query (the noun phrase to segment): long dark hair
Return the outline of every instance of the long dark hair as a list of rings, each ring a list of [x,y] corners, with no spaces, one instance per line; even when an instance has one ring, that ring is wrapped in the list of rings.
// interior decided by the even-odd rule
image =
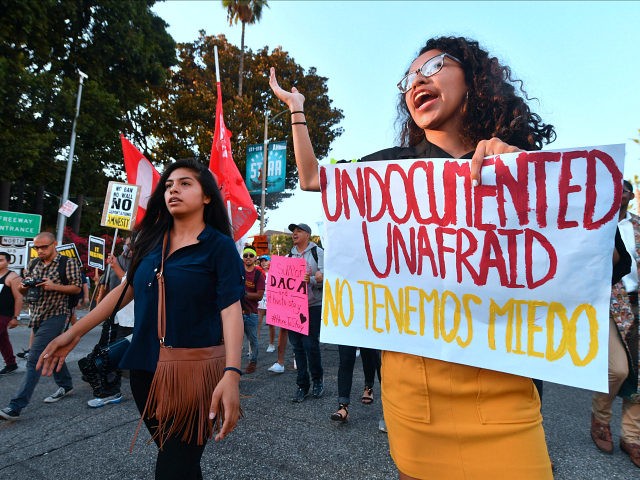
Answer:
[[[226,209],[219,189],[213,176],[206,166],[194,159],[181,159],[167,166],[162,174],[158,183],[148,201],[146,213],[138,228],[132,248],[133,254],[131,266],[126,276],[132,281],[136,270],[141,260],[161,242],[164,233],[170,229],[173,219],[167,208],[164,196],[166,188],[165,184],[172,172],[179,168],[185,168],[191,170],[200,184],[204,194],[210,198],[210,202],[204,206],[203,219],[206,224],[211,226],[225,235],[232,237],[232,229]]]
[[[510,67],[501,65],[497,58],[489,56],[488,52],[481,48],[477,42],[463,37],[436,37],[428,40],[415,58],[430,50],[437,50],[454,56],[461,61],[468,93],[462,114],[462,139],[474,145],[481,140],[497,137],[509,144],[528,150],[539,150],[542,146],[555,140],[556,136],[554,126],[543,123],[540,116],[532,112],[527,104],[528,97],[522,86],[522,81],[514,79]],[[406,104],[405,95],[401,94],[398,101],[398,123],[400,127],[399,139],[401,146],[413,146],[425,139],[424,131],[413,121]]]

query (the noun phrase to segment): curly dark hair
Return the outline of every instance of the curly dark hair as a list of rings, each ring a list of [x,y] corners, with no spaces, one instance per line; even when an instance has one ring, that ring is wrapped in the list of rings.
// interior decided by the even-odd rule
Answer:
[[[171,228],[173,219],[166,205],[164,196],[166,188],[165,184],[172,172],[179,168],[185,168],[194,172],[198,181],[202,187],[203,193],[212,200],[204,206],[203,221],[227,236],[232,237],[232,229],[226,209],[219,189],[213,176],[206,166],[195,159],[188,159],[180,159],[166,167],[157,185],[149,199],[145,216],[138,227],[134,243],[132,247],[133,254],[132,261],[127,277],[132,281],[136,270],[141,260],[161,242],[165,232]]]
[[[532,112],[526,102],[530,100],[522,86],[522,81],[513,78],[510,67],[501,65],[496,57],[491,57],[476,41],[462,37],[439,37],[429,39],[415,58],[430,50],[437,50],[454,56],[461,61],[468,90],[468,97],[463,108],[463,128],[461,135],[464,140],[475,145],[481,140],[497,137],[509,144],[528,150],[540,150],[542,146],[555,140],[556,134],[553,126],[542,122],[540,116]],[[401,146],[413,146],[425,139],[424,131],[413,121],[408,110],[404,94],[400,94],[397,108],[398,112],[398,123],[400,127],[399,139]]]

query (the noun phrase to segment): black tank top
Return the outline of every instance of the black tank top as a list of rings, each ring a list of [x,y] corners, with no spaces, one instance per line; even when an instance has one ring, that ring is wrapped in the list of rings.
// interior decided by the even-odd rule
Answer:
[[[14,314],[14,309],[15,301],[10,286],[5,285],[5,281],[8,276],[11,272],[9,272],[0,279],[0,284],[2,288],[0,292],[0,315],[12,317]]]

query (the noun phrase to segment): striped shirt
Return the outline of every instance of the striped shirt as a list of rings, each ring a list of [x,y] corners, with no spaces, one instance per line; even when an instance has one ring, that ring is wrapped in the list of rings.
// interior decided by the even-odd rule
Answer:
[[[43,290],[41,296],[37,302],[33,305],[31,313],[31,323],[34,329],[39,328],[40,324],[48,318],[53,316],[70,314],[69,299],[69,295],[56,291],[47,291]],[[31,265],[26,268],[25,277],[30,277],[34,279],[48,278],[57,284],[63,284],[59,274],[58,266],[60,262],[61,255],[57,254],[51,262],[47,266],[39,259],[33,261]],[[65,271],[67,279],[67,285],[75,285],[82,288],[82,282],[79,264],[75,259],[69,258],[66,263],[66,267]]]

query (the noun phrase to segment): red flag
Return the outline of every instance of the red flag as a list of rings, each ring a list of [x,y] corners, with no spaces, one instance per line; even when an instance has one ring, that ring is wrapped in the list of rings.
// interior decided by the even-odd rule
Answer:
[[[257,213],[244,181],[232,157],[231,144],[231,133],[224,124],[220,82],[217,82],[217,91],[216,119],[213,143],[211,151],[209,169],[215,176],[226,206],[230,205],[230,211],[233,229],[234,240],[238,240],[247,233],[257,219]]]
[[[134,184],[141,186],[138,209],[136,217],[136,224],[139,224],[146,212],[148,201],[152,193],[160,178],[160,175],[148,159],[132,144],[121,134],[120,136],[124,157],[124,161],[127,178],[127,183]]]

